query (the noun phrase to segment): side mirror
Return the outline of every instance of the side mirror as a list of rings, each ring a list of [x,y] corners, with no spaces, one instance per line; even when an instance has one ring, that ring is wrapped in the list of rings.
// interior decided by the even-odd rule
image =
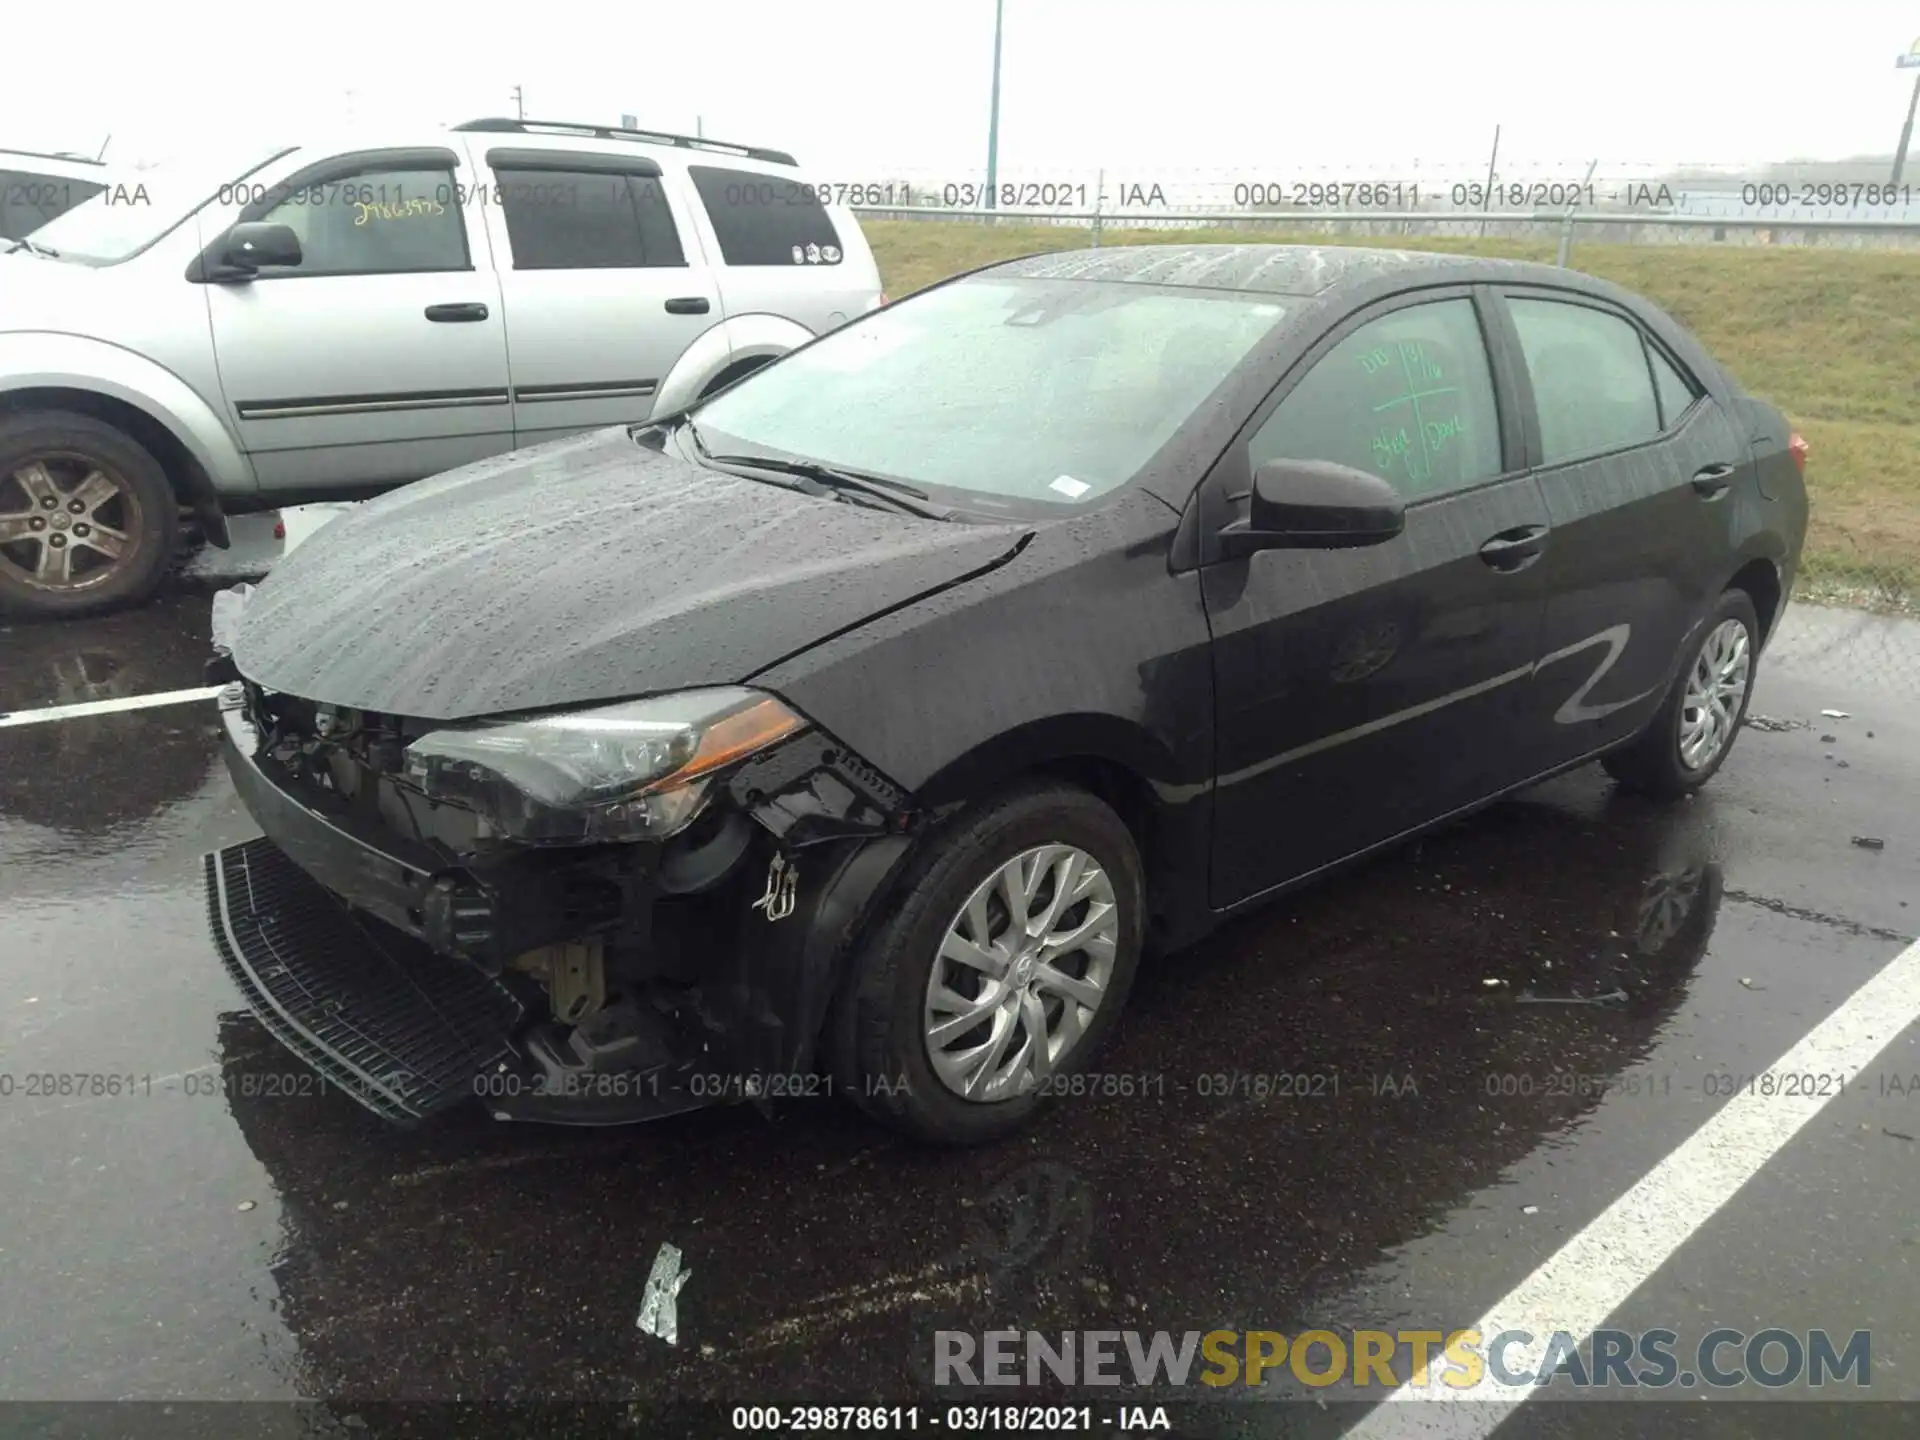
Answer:
[[[1332,462],[1277,459],[1262,464],[1255,473],[1248,521],[1233,524],[1220,533],[1227,556],[1246,555],[1265,548],[1350,548],[1381,544],[1400,535],[1405,527],[1404,500],[1389,482],[1375,475]]]
[[[233,226],[224,238],[220,254],[221,263],[235,271],[250,272],[265,266],[296,266],[302,263],[303,253],[298,237],[288,225],[274,223],[244,222]]]

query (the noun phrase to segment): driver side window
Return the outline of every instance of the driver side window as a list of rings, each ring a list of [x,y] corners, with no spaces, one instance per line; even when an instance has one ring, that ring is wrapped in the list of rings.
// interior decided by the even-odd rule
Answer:
[[[451,271],[471,269],[465,226],[450,169],[368,169],[293,187],[262,213],[247,218],[289,226],[301,242],[301,265],[263,267],[262,275],[312,276]]]
[[[1277,458],[1332,461],[1388,479],[1410,501],[1471,486],[1501,474],[1500,438],[1493,381],[1478,320],[1471,300],[1456,298],[1403,307],[1361,326],[1320,358],[1250,440],[1252,467]]]

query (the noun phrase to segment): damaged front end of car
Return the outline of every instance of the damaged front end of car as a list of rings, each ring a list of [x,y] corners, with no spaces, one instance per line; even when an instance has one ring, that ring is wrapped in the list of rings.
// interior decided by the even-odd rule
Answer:
[[[741,686],[711,687],[560,712],[445,723],[369,712],[271,691],[237,672],[230,646],[249,587],[217,595],[210,681],[221,684],[224,762],[263,836],[206,856],[209,925],[223,962],[262,1024],[303,1060],[379,1115],[409,1123],[478,1095],[496,1118],[579,1124],[629,1123],[721,1101],[803,1092],[843,958],[908,846],[915,819],[902,790],[777,697]]]

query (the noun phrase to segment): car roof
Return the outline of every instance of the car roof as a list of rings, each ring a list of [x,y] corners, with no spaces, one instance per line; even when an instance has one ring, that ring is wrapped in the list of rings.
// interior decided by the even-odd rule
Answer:
[[[37,166],[45,168],[42,162],[48,162],[57,167],[77,166],[84,167],[87,173],[99,173],[105,170],[104,162],[77,153],[47,152],[11,149],[0,147],[0,161],[11,163],[17,161],[24,162],[19,168],[33,169]]]
[[[1318,297],[1400,276],[1421,283],[1465,283],[1506,280],[1598,291],[1578,272],[1537,263],[1441,253],[1339,245],[1237,244],[1161,244],[1153,243],[1056,252],[1019,258],[975,273],[1040,278],[1167,285],[1299,297]]]

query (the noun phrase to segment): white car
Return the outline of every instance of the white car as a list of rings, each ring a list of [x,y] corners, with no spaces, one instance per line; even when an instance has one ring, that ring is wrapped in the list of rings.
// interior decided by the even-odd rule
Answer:
[[[884,302],[876,263],[854,216],[810,184],[787,153],[667,133],[489,118],[441,130],[263,150],[242,161],[143,171],[50,222],[0,260],[0,611],[47,616],[84,614],[147,596],[172,562],[181,509],[195,513],[213,544],[226,544],[226,514],[368,494],[570,433],[644,420],[684,405]]]
[[[109,184],[111,176],[102,162],[68,152],[48,153],[0,148],[0,244],[11,244],[31,234],[69,210],[99,194]]]

